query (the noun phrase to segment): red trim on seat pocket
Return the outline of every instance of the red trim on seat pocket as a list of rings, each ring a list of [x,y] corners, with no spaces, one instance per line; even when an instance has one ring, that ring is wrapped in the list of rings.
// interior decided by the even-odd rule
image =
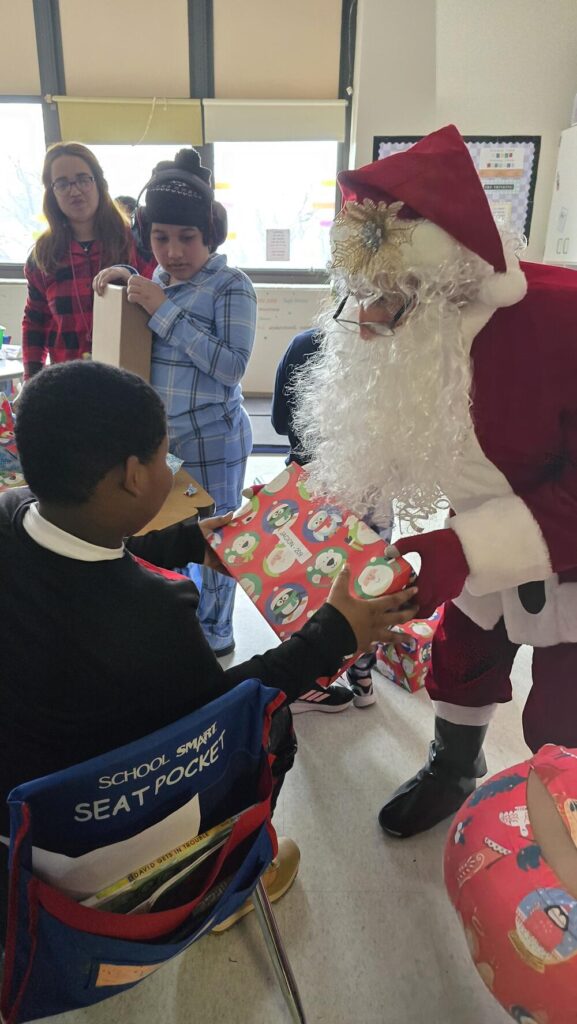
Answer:
[[[37,921],[36,879],[31,879],[28,885],[28,906],[29,910],[28,929],[30,940],[30,952],[28,962],[20,988],[11,1006],[9,1004],[17,941],[20,873],[20,850],[30,826],[30,810],[28,804],[22,803],[22,821],[14,841],[9,877],[8,912],[7,931],[5,943],[5,962],[0,1001],[2,1015],[6,1024],[13,1024],[17,1019],[19,1007],[28,983],[36,949],[37,935],[36,929]]]
[[[159,938],[180,926],[218,878],[224,863],[239,844],[262,826],[270,816],[270,794],[264,801],[243,813],[234,826],[228,841],[223,848],[199,895],[193,900],[181,907],[155,913],[132,915],[116,914],[82,906],[49,885],[38,879],[38,899],[43,908],[61,922],[82,932],[121,939],[140,940]]]
[[[279,691],[276,697],[272,699],[266,707],[264,713],[262,744],[262,747],[266,749],[268,743],[271,726],[272,717],[273,713],[281,707],[286,701],[286,695],[283,691]]]

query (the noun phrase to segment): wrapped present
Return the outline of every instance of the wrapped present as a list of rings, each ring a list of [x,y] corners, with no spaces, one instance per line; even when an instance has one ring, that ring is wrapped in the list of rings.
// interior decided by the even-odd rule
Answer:
[[[9,454],[17,459],[17,450],[15,440],[14,423],[14,419],[10,403],[5,393],[0,391],[0,453],[5,454]]]
[[[22,473],[15,441],[14,420],[10,402],[4,393],[0,391],[0,491],[13,487],[23,486],[25,482]]]
[[[21,471],[15,471],[0,468],[0,492],[13,488],[25,486],[26,482]]]
[[[435,632],[442,618],[443,608],[441,607],[428,619],[417,619],[392,629],[407,635],[407,640],[397,646],[391,644],[379,646],[376,655],[376,668],[385,677],[410,692],[415,692],[424,686],[431,657],[432,643]]]
[[[346,561],[350,567],[352,592],[361,598],[371,598],[402,589],[410,583],[413,577],[411,566],[404,558],[392,559],[385,556],[386,545],[378,535],[356,516],[339,506],[313,498],[307,488],[307,475],[301,467],[292,464],[273,480],[257,490],[248,491],[248,501],[231,523],[211,536],[210,542],[216,553],[281,639],[285,640],[303,625],[325,601],[331,586]]]

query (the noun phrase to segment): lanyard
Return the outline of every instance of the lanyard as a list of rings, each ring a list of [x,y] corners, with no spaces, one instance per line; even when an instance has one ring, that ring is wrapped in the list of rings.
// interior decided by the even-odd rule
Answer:
[[[74,291],[79,311],[81,315],[85,330],[88,344],[92,346],[92,328],[89,324],[82,306],[74,265],[74,260],[72,250],[71,241],[69,244],[69,254],[72,273]],[[90,268],[90,250],[84,249],[85,254]],[[98,270],[102,269],[99,264]]]

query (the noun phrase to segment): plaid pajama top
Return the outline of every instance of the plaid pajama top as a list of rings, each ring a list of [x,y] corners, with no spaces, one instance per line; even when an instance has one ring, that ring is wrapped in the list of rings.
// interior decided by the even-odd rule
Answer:
[[[152,279],[166,289],[166,300],[149,320],[149,326],[154,333],[152,355],[151,382],[165,404],[171,440],[230,431],[242,402],[241,379],[246,369],[254,342],[256,322],[256,296],[250,280],[241,270],[227,266],[226,256],[214,253],[192,279],[169,286],[169,275],[158,266]]]
[[[102,269],[102,243],[98,240],[93,241],[87,252],[77,240],[71,240],[69,259],[53,273],[43,273],[36,265],[32,256],[28,258],[24,270],[28,285],[28,293],[22,325],[22,349],[26,380],[41,369],[49,354],[51,363],[58,363],[89,356],[92,346],[93,277]],[[131,260],[143,276],[150,277],[157,262],[144,260],[132,243]]]

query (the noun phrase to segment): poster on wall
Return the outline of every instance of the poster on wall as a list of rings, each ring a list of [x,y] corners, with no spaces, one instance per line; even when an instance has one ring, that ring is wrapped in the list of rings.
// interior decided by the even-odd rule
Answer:
[[[529,238],[541,140],[541,136],[463,136],[479,174],[498,227]],[[423,137],[421,136],[375,136],[373,140],[373,160],[377,160],[405,150]]]

